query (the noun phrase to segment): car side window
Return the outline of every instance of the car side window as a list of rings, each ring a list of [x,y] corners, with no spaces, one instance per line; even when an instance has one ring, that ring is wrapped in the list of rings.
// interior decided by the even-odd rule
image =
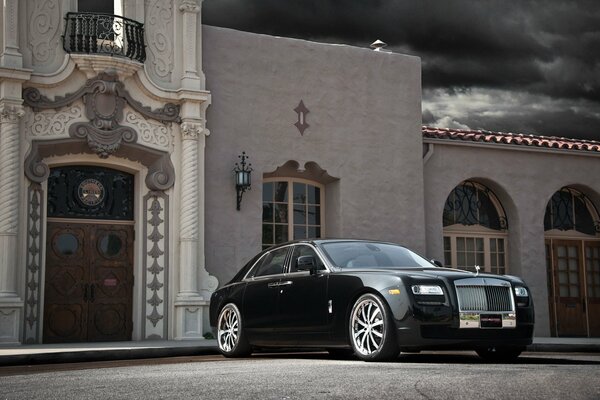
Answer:
[[[298,258],[302,256],[314,256],[317,267],[317,270],[322,270],[326,268],[320,258],[312,247],[305,245],[297,245],[294,249],[292,256],[290,267],[290,272],[292,273],[298,271],[297,266]]]
[[[256,269],[254,275],[256,277],[271,275],[281,274],[283,273],[286,257],[288,250],[288,246],[283,248],[277,249],[267,253]]]

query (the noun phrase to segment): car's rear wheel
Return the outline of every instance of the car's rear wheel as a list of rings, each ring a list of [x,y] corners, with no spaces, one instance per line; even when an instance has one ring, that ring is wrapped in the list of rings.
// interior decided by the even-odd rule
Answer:
[[[350,342],[356,356],[365,361],[384,361],[393,359],[398,357],[399,349],[396,339],[393,322],[387,306],[378,296],[368,293],[358,298],[353,307],[350,315],[349,328]]]
[[[511,347],[507,347],[499,346],[497,347],[491,347],[480,349],[476,351],[479,356],[480,357],[487,362],[503,363],[516,361],[522,352],[523,348]]]
[[[224,356],[229,357],[241,357],[251,354],[251,347],[243,331],[242,318],[240,311],[235,304],[229,303],[222,308],[219,314],[217,326],[217,339],[219,349]]]

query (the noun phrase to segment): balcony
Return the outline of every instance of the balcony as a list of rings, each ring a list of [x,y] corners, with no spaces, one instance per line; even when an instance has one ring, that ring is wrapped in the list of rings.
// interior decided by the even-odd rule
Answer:
[[[80,13],[68,12],[66,18],[65,33],[63,37],[63,46],[66,52],[70,53],[101,54],[128,58],[143,63],[146,59],[143,24],[130,19],[114,15],[94,13]]]

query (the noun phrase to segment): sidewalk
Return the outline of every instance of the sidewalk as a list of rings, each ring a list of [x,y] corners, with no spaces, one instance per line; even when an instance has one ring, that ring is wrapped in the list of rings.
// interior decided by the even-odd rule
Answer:
[[[56,344],[43,344],[12,346],[0,346],[0,366],[54,363],[67,362],[83,362],[166,357],[218,354],[217,340],[203,340],[171,340],[108,342]]]
[[[0,346],[0,366],[71,362],[82,362],[167,357],[218,354],[216,340],[190,340],[174,341],[136,341],[91,343],[53,344],[44,344],[13,346]],[[534,343],[526,350],[532,352],[600,352],[600,338],[534,338]]]
[[[600,352],[600,338],[567,338],[545,337],[535,337],[532,345],[528,346],[527,351],[532,352]]]

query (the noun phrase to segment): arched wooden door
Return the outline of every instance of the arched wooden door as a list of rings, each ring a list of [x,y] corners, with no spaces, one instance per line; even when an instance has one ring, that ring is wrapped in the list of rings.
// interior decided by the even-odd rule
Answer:
[[[44,319],[44,343],[66,342],[109,341],[130,340],[132,331],[133,249],[133,227],[129,225],[115,225],[50,222],[48,226]]]
[[[600,216],[591,199],[575,188],[564,187],[553,194],[547,205],[544,220],[546,254],[551,332],[553,336],[600,337],[600,221]]]
[[[551,327],[553,335],[561,337],[578,336],[600,337],[600,241],[553,239],[546,241],[546,245],[549,287],[549,300],[551,316]]]
[[[552,258],[553,288],[552,292],[556,318],[555,327],[557,336],[588,336],[587,326],[586,305],[582,253],[580,241],[558,240],[552,240]]]
[[[43,342],[48,343],[131,340],[132,328],[134,227],[133,222],[133,176],[116,170],[86,166],[69,166],[53,169],[48,180],[48,213],[44,291]]]

